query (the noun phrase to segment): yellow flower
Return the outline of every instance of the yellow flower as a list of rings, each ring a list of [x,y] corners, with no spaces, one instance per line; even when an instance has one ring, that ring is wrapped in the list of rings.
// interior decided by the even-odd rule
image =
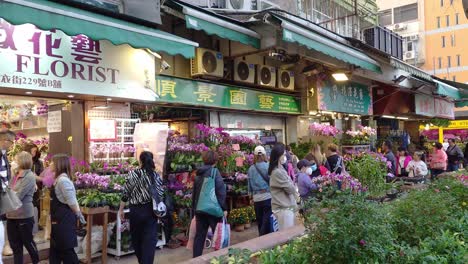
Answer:
[[[69,136],[68,139],[69,142],[72,142],[72,136]]]

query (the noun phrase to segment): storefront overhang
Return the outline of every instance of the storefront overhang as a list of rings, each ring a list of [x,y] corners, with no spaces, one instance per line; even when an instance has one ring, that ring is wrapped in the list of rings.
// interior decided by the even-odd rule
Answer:
[[[306,47],[349,64],[357,66],[364,69],[379,73],[382,73],[379,63],[368,56],[361,51],[354,48],[333,40],[301,26],[297,24],[285,17],[275,14],[271,15],[276,18],[281,25],[282,29],[283,40],[292,43],[297,43]]]
[[[14,25],[20,25],[29,23],[35,25],[39,28],[45,30],[59,29],[70,36],[74,36],[82,34],[94,40],[107,40],[111,42],[115,45],[127,44],[135,48],[147,48],[156,52],[163,52],[173,55],[179,54],[187,58],[192,58],[195,54],[195,49],[199,44],[176,36],[168,33],[144,26],[86,11],[76,8],[44,0],[2,0],[0,3],[0,17],[7,20]]]
[[[444,96],[450,97],[456,100],[462,99],[461,98],[461,97],[459,89],[448,84],[437,80],[434,80],[435,84],[436,82],[437,92],[438,94]]]
[[[199,107],[249,111],[290,114],[301,114],[301,108],[299,99],[289,95],[254,90],[233,86],[179,78],[175,77],[158,75],[156,78],[156,93],[157,95],[156,102],[194,106]]]
[[[456,98],[455,105],[458,108],[460,108],[468,106],[468,84],[461,83],[437,78],[437,81],[450,87],[445,87],[441,84],[441,91],[438,93],[442,92],[453,93],[455,97],[457,94],[455,90],[453,89],[458,89],[458,94],[459,98]]]
[[[165,3],[165,5],[175,9],[183,14],[186,22],[186,27],[191,29],[204,31],[209,35],[216,35],[222,38],[227,39],[249,45],[255,48],[260,48],[260,35],[254,31],[243,26],[238,22],[228,17],[222,16],[195,6],[180,1],[172,0]]]
[[[390,57],[390,64],[395,68],[405,71],[414,76],[418,78],[422,79],[426,81],[433,82],[433,78],[427,73],[419,69],[400,60],[392,57],[391,59]]]

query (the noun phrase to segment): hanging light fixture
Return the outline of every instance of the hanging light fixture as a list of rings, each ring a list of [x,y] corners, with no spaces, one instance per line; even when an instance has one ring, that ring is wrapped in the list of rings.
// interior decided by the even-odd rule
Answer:
[[[345,73],[341,72],[335,72],[337,73],[333,73],[332,76],[335,80],[335,81],[340,82],[348,81],[349,80],[347,75]]]

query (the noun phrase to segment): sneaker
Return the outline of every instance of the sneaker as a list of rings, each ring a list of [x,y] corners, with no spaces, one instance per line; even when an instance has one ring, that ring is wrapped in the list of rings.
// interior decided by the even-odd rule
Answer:
[[[6,244],[3,249],[3,256],[12,256],[13,254],[13,252],[11,248],[8,244]]]

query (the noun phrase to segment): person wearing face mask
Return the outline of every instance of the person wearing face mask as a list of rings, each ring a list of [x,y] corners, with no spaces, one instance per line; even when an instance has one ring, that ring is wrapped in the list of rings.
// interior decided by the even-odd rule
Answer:
[[[311,176],[312,178],[317,177],[323,175],[325,175],[328,170],[325,166],[319,166],[319,164],[320,164],[316,158],[313,154],[309,153],[305,158],[305,160],[309,161],[311,164],[312,173]]]
[[[316,184],[313,183],[311,177],[313,173],[314,169],[318,172],[317,165],[318,164],[313,164],[309,161],[306,159],[304,159],[298,162],[298,169],[300,170],[297,177],[298,181],[298,187],[300,196],[303,201],[307,200],[308,198],[312,196],[313,192],[314,191],[318,189]]]
[[[268,173],[270,176],[270,190],[272,198],[272,211],[278,221],[279,229],[280,231],[294,226],[295,214],[297,207],[296,199],[298,198],[295,186],[292,180],[283,166],[287,161],[285,149],[285,145],[281,143],[277,143],[273,148],[271,152]]]

